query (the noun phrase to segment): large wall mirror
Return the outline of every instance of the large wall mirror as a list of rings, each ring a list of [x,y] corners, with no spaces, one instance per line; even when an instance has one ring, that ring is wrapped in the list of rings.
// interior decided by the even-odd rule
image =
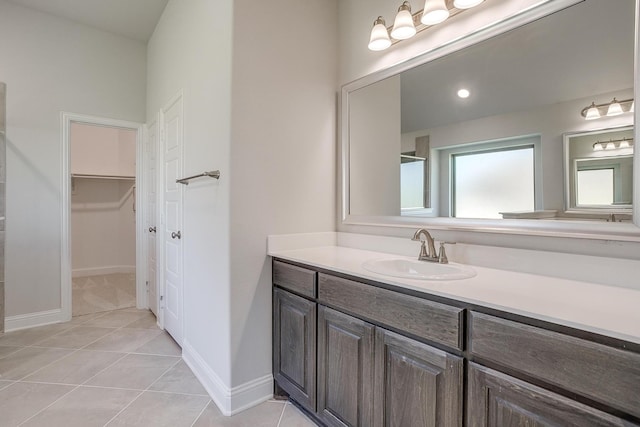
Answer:
[[[621,222],[632,225],[634,183],[638,187],[640,173],[633,173],[634,139],[634,115],[635,0],[550,1],[472,36],[482,40],[471,44],[463,40],[343,86],[342,96],[343,216],[344,224],[419,224],[458,228],[467,223],[491,225],[540,229],[542,220],[556,230],[576,221]]]

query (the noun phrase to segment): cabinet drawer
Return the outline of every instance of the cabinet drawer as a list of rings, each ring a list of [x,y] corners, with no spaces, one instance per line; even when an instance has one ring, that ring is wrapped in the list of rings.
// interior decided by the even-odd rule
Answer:
[[[283,263],[279,261],[273,261],[273,283],[279,286],[305,296],[312,298],[316,298],[316,272],[303,268],[288,264]]]
[[[377,323],[382,324],[425,339],[443,344],[456,349],[462,349],[462,327],[463,309],[434,302],[392,291],[320,273],[319,276],[318,297],[321,302],[340,308]]]
[[[470,350],[473,355],[488,361],[493,361],[502,366],[514,369],[530,376],[634,415],[640,418],[640,355],[570,336],[479,313],[472,312],[470,318]]]

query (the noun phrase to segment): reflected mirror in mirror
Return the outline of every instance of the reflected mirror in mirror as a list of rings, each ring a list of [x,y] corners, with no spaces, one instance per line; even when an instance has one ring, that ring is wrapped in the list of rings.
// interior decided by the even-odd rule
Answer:
[[[569,211],[582,210],[598,219],[599,208],[623,208],[631,212],[630,184],[611,167],[590,157],[575,158],[570,183],[566,183],[563,164],[563,137],[569,132],[587,133],[599,129],[627,126],[629,135],[633,135],[631,102],[622,103],[622,114],[608,117],[604,106],[600,108],[600,118],[587,121],[581,113],[589,104],[605,105],[613,99],[632,100],[634,95],[634,28],[635,2],[631,0],[602,1],[586,0],[520,27],[376,82],[347,92],[348,102],[347,125],[348,166],[345,170],[348,188],[347,213],[352,217],[403,217],[510,218],[567,218]],[[460,88],[468,91],[468,97],[459,97]],[[630,156],[616,167],[623,170]]]
[[[631,213],[633,188],[633,154],[634,148],[633,127],[623,127],[614,129],[569,134],[565,135],[565,167],[567,171],[565,178],[565,186],[567,197],[567,211],[582,211]]]

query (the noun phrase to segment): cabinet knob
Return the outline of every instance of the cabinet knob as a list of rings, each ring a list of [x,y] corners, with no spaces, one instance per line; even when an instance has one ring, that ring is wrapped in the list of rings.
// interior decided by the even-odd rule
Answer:
[[[173,232],[171,233],[171,237],[174,239],[181,239],[181,232],[179,231],[175,232]]]
[[[156,233],[156,227],[149,227],[148,231],[151,233]]]

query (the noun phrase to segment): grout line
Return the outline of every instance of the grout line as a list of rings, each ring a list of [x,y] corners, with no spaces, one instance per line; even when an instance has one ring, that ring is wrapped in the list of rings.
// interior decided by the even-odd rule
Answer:
[[[282,420],[284,416],[284,412],[285,412],[287,406],[287,402],[284,403],[283,408],[277,423],[276,427],[280,427]]]
[[[54,360],[49,363],[44,365],[37,369],[28,373],[16,380],[17,381],[21,381],[26,378],[37,373],[50,366],[62,360],[67,358],[79,351],[78,349],[63,349],[71,352],[59,358]],[[31,348],[39,348],[37,347],[28,347]],[[56,350],[64,350],[62,349],[53,349]],[[48,348],[43,348],[46,349]]]
[[[78,386],[74,386],[76,387],[71,386],[74,387],[69,391],[60,396],[60,397],[44,408],[39,411],[38,411],[28,418],[19,424],[17,425],[19,426],[23,425],[27,422],[35,417],[39,414],[46,410],[65,397],[71,393],[78,388],[80,387]]]
[[[193,427],[195,424],[200,418],[206,409],[212,402],[211,398],[210,397],[208,401],[207,401],[202,409],[195,418],[193,422],[191,423],[190,427]]]
[[[165,375],[171,370],[175,367],[176,367],[179,362],[180,364],[181,358],[179,358],[175,363],[168,368],[154,381],[144,390],[147,391],[153,391],[149,389],[156,383]]]
[[[108,426],[111,422],[115,419],[138,399],[144,392],[145,391],[141,391],[133,400],[126,405],[117,413],[109,420],[104,424],[104,427]]]
[[[86,383],[107,370],[116,364],[123,359],[129,354],[126,353],[122,353],[122,356],[118,358],[112,363],[108,365],[98,372],[84,381],[81,385],[86,385]]]

